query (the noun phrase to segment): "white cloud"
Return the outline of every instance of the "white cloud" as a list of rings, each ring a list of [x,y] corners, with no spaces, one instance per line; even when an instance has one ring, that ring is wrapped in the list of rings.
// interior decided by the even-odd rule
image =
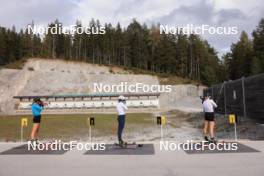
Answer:
[[[67,25],[74,24],[76,19],[80,19],[84,24],[88,24],[91,18],[98,19],[103,23],[112,23],[114,26],[119,21],[123,27],[129,24],[133,18],[135,18],[142,23],[144,22],[148,24],[159,22],[163,24],[177,25],[196,24],[202,24],[232,26],[238,26],[240,31],[244,30],[251,33],[258,23],[261,17],[264,17],[264,6],[261,0],[252,0],[248,1],[244,0],[162,0],[78,0],[44,0],[40,1],[32,0],[23,1],[19,0],[0,0],[0,25],[10,27],[14,24],[21,28],[33,20],[38,24],[46,25],[57,18],[65,24]],[[205,35],[204,38],[221,53],[225,52],[232,42],[236,42],[239,36],[213,36]]]
[[[220,54],[226,52],[230,45],[238,40],[241,31],[244,30],[250,34],[264,14],[263,13],[264,9],[261,0],[253,0],[242,3],[241,0],[180,0],[177,1],[173,0],[129,0],[125,1],[119,0],[99,1],[81,0],[79,4],[80,6],[80,18],[87,23],[92,17],[97,18],[103,23],[110,22],[115,25],[118,21],[124,26],[128,25],[134,17],[140,22],[149,24],[156,23],[175,25],[179,25],[183,26],[191,23],[195,25],[207,24],[215,26],[237,26],[239,29],[239,35],[217,36],[207,35],[203,36],[213,46],[218,50]]]
[[[67,24],[71,22],[75,17],[76,9],[77,5],[75,1],[48,0],[44,0],[40,1],[32,0],[23,1],[19,0],[0,0],[1,7],[0,8],[0,25],[2,26],[11,27],[13,24],[19,28],[23,28],[24,27],[33,20],[37,24],[42,25],[46,25],[51,22],[58,18],[59,19],[63,20],[63,22]]]

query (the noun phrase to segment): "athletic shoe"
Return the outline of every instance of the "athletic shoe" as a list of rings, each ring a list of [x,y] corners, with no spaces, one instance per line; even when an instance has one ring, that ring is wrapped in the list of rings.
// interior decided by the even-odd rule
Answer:
[[[122,140],[119,141],[119,146],[123,148],[124,147],[126,147],[127,143]]]
[[[38,145],[36,141],[37,140],[31,139],[33,140],[30,140],[32,146],[36,147]]]
[[[210,141],[212,143],[217,144],[217,140],[215,138],[211,138]]]
[[[209,138],[206,136],[204,136],[204,140],[208,142],[210,142]]]

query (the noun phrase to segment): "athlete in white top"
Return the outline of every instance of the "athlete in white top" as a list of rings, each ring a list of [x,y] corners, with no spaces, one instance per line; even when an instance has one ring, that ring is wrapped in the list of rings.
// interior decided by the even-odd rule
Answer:
[[[126,115],[125,111],[128,109],[126,105],[126,98],[122,95],[118,97],[118,103],[116,107],[118,115],[118,119],[117,117],[118,123],[118,130],[117,132],[119,144],[122,148],[123,147],[125,143],[122,139],[122,133],[125,126],[125,113]]]
[[[206,98],[204,102],[203,103],[203,108],[204,112],[214,112],[214,108],[217,108],[217,106],[215,102],[211,99],[210,98]]]
[[[128,109],[124,102],[120,101],[120,103],[119,101],[116,107],[118,115],[125,115],[126,114],[125,111],[128,110]]]
[[[215,129],[214,112],[214,108],[217,108],[217,104],[208,96],[209,97],[205,97],[205,99],[202,104],[203,105],[203,109],[205,114],[204,129],[203,128],[204,138],[205,140],[211,142],[216,143],[216,141],[214,137]],[[209,139],[207,135],[209,134],[211,138]]]

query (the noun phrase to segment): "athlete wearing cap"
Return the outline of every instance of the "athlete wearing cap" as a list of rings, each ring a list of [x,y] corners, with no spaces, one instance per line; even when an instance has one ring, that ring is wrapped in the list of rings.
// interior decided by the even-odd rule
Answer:
[[[129,109],[127,108],[126,103],[126,98],[122,95],[118,97],[118,103],[116,107],[118,115],[118,119],[117,117],[118,123],[118,129],[117,133],[118,137],[119,145],[123,146],[124,142],[122,139],[122,133],[125,126],[125,115],[126,115],[125,111]]]
[[[39,99],[41,98],[34,98],[33,101],[33,103],[31,107],[32,112],[33,116],[33,124],[31,134],[31,143],[34,145],[36,145],[38,142],[37,136],[39,131],[41,119],[41,113],[44,108],[44,103]]]

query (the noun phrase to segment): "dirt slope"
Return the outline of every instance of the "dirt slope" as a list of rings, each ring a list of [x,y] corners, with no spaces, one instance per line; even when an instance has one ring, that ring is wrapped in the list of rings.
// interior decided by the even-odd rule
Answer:
[[[149,75],[134,75],[123,69],[78,62],[68,62],[60,60],[38,59],[30,59],[25,64],[22,70],[10,69],[0,69],[0,92],[1,96],[0,103],[0,114],[12,114],[14,111],[14,106],[15,102],[12,97],[18,95],[45,95],[75,93],[89,93],[94,91],[94,83],[99,83],[111,85],[115,84],[119,84],[122,82],[127,82],[130,84],[141,83],[151,85],[156,85],[160,83],[158,77]],[[187,111],[200,110],[200,101],[198,97],[199,91],[195,85],[177,85],[172,87],[172,93],[162,93],[160,99],[160,107],[163,109],[178,109]]]

